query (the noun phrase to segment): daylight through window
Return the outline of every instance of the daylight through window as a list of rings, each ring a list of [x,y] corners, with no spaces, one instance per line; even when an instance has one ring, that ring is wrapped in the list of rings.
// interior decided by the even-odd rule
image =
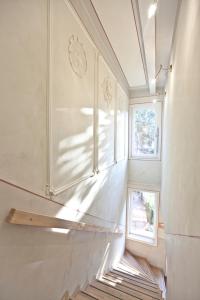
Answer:
[[[160,138],[161,130],[161,102],[153,103],[137,104],[131,106],[130,117],[130,158],[156,159],[160,159],[160,144],[161,136]]]
[[[157,229],[158,215],[157,217],[158,211],[158,192],[147,191],[135,190],[129,190],[128,217],[128,238],[131,238],[140,241],[152,244],[157,244]]]

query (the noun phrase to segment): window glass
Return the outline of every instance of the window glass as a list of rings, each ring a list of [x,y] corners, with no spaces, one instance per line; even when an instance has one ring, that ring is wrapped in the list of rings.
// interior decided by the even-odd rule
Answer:
[[[137,190],[129,191],[128,219],[128,234],[131,238],[149,243],[154,244],[156,243],[157,235],[157,205],[157,200],[158,196],[156,192],[144,191]]]
[[[130,148],[131,146],[131,158],[159,158],[160,150],[160,136],[161,114],[161,108],[160,103],[146,103],[144,104],[136,104],[132,106],[131,113],[131,143]]]

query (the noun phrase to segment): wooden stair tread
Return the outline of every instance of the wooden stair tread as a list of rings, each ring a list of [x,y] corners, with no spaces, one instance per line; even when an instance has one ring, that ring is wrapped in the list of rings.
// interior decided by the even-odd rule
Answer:
[[[126,287],[141,293],[152,297],[156,299],[161,299],[161,294],[160,290],[153,291],[144,287],[138,286],[136,282],[136,284],[132,283],[134,282],[130,283],[125,281],[121,281],[121,282],[115,278],[111,276],[107,275],[103,276],[103,279],[108,280],[112,282],[117,284],[117,285]]]
[[[94,282],[93,281],[92,286],[102,289],[106,291],[110,291],[113,295],[114,296],[116,296],[122,299],[137,299],[146,300],[150,300],[154,299],[152,297],[141,293],[142,292],[137,292],[137,291],[123,286],[119,286],[115,285],[116,286],[111,285],[111,283],[105,282],[98,280]]]
[[[142,280],[136,278],[132,278],[130,279],[126,277],[120,275],[116,273],[110,272],[109,271],[108,275],[113,276],[113,277],[118,279],[119,280],[123,280],[121,281],[126,282],[148,290],[152,291],[156,293],[161,293],[160,289],[157,287],[150,285]]]
[[[132,279],[137,279],[146,283],[147,284],[148,284],[154,287],[158,287],[158,285],[154,282],[150,281],[152,280],[145,279],[135,275],[129,273],[119,269],[115,269],[115,268],[111,271],[117,273],[122,276]]]
[[[70,298],[70,299],[77,300],[86,300],[86,299],[90,300],[99,299],[88,294],[84,291],[80,291],[75,297]]]
[[[116,289],[115,288],[108,285],[104,284],[100,282],[95,282],[91,284],[93,287],[97,287],[96,288],[101,290],[111,295],[116,299],[129,300],[137,300],[141,298],[135,297],[124,292]]]
[[[142,261],[142,265],[138,260],[138,258],[137,258],[132,255],[126,250],[124,256],[121,261],[125,266],[129,267],[129,271],[130,273],[131,269],[135,270],[139,270],[138,271],[142,277],[153,280],[154,279],[150,276],[149,278],[149,272],[146,272],[146,269],[145,269]]]
[[[146,274],[149,278],[151,278],[152,281],[155,281],[154,277],[151,270],[151,266],[149,264],[146,260],[146,259],[138,257],[137,260],[140,264]]]
[[[142,267],[134,256],[132,255],[126,250],[126,251],[123,258],[122,259],[122,263],[129,266],[131,268],[138,270],[138,272],[141,274],[139,275],[146,278],[147,276]]]
[[[159,269],[154,267],[152,267],[152,271],[154,275],[155,281],[157,283],[159,287],[162,292],[163,298],[166,298],[166,288],[164,276],[163,272]]]
[[[126,252],[124,256],[118,264],[111,270],[106,274],[104,274],[99,278],[90,283],[84,290],[78,290],[71,299],[76,300],[96,299],[97,300],[112,300],[116,299],[125,300],[162,300],[166,293],[165,283],[164,276],[161,269],[156,268],[151,266],[145,259],[138,257],[137,258]]]
[[[91,295],[95,297],[97,298],[95,299],[109,300],[113,300],[118,298],[115,297],[111,295],[113,294],[107,293],[106,292],[106,291],[99,289],[91,285],[90,285],[86,288],[86,292]]]

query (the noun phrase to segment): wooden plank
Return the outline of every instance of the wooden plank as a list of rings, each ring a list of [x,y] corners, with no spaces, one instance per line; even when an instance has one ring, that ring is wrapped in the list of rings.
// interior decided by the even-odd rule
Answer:
[[[109,284],[104,282],[96,281],[92,283],[91,284],[91,285],[97,288],[107,292],[114,296],[124,300],[134,300],[138,299],[145,300],[152,300],[153,298],[148,296],[144,296],[140,293],[135,292],[127,288],[114,286],[110,285]]]
[[[121,270],[125,272],[126,273],[128,273],[135,276],[140,276],[138,277],[143,278],[149,281],[154,282],[150,276],[146,273],[145,272],[142,268],[142,264],[141,267],[141,271],[137,270],[139,269],[135,269],[131,266],[128,266],[121,263],[116,265],[116,268]]]
[[[152,283],[152,282],[145,279],[141,278],[138,276],[131,275],[122,271],[121,271],[118,269],[112,269],[112,273],[117,274],[119,276],[127,278],[131,280],[132,280],[132,279],[146,284],[147,285],[157,288],[158,288],[158,285],[156,283]]]
[[[163,272],[161,272],[163,271],[155,267],[152,267],[152,270],[155,280],[160,288],[161,292],[162,290],[162,295],[165,300],[166,298],[166,286]]]
[[[83,292],[79,292],[75,297],[69,298],[72,300],[88,300],[86,299],[90,300],[94,300],[99,298],[97,298],[92,296],[87,294],[88,293]]]
[[[152,280],[143,272],[139,272],[138,270],[138,272],[135,270],[130,270],[130,268],[125,267],[121,265],[118,265],[114,268],[120,271],[126,272],[125,273],[130,275],[133,276],[146,280],[152,282]]]
[[[23,211],[12,208],[7,218],[7,222],[11,224],[23,225],[39,227],[50,228],[58,228],[74,230],[85,231],[93,232],[106,233],[118,234],[122,234],[122,232],[118,231],[113,231],[112,229],[104,227],[89,224],[81,222],[78,222],[52,217],[37,214]]]
[[[137,260],[143,269],[145,273],[151,280],[155,282],[151,269],[151,267],[145,258],[139,257],[137,257]]]
[[[113,300],[117,298],[118,297],[111,296],[113,295],[108,293],[104,290],[102,290],[90,285],[90,286],[87,287],[86,290],[87,293],[97,298],[97,299],[108,300]]]
[[[137,270],[140,274],[140,276],[147,278],[147,276],[144,272],[143,269],[135,257],[126,250],[124,255],[122,259],[121,258],[121,263],[130,268],[130,269]]]
[[[123,285],[118,284],[114,284],[114,288],[129,295],[136,297],[140,299],[149,300],[154,299],[151,296],[142,292],[138,291],[132,287],[131,288]],[[98,282],[100,282],[109,286],[113,286],[113,282],[112,282],[108,280],[105,280],[101,279],[103,280],[98,280]]]
[[[122,282],[126,282],[142,288],[146,289],[150,291],[154,291],[153,292],[161,294],[161,292],[159,288],[158,287],[154,287],[148,284],[144,281],[136,278],[136,279],[134,278],[130,279],[123,276],[117,274],[113,272],[109,272],[108,275],[113,277],[114,278],[118,279],[116,280],[121,280]]]
[[[124,281],[125,280],[118,280],[112,276],[106,275],[102,277],[104,278],[102,279],[108,280],[112,282],[117,284],[117,285],[126,287],[150,296],[153,298],[157,299],[161,299],[161,291],[158,290],[154,291],[143,286],[138,286],[136,282],[136,284]]]

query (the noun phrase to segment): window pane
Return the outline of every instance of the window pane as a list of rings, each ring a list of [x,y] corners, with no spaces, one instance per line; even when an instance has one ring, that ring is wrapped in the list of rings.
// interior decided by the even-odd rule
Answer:
[[[161,119],[161,104],[159,103],[154,104],[150,103],[144,104],[135,104],[132,109],[132,125],[131,142],[132,140],[131,147],[131,151],[132,157],[143,157],[143,158],[147,157],[154,158],[159,156],[159,134],[160,128],[159,130]]]
[[[130,193],[129,204],[129,235],[134,235],[132,236],[140,237],[140,239],[150,239],[152,243],[156,236],[156,195],[154,192],[140,191],[134,191]]]

